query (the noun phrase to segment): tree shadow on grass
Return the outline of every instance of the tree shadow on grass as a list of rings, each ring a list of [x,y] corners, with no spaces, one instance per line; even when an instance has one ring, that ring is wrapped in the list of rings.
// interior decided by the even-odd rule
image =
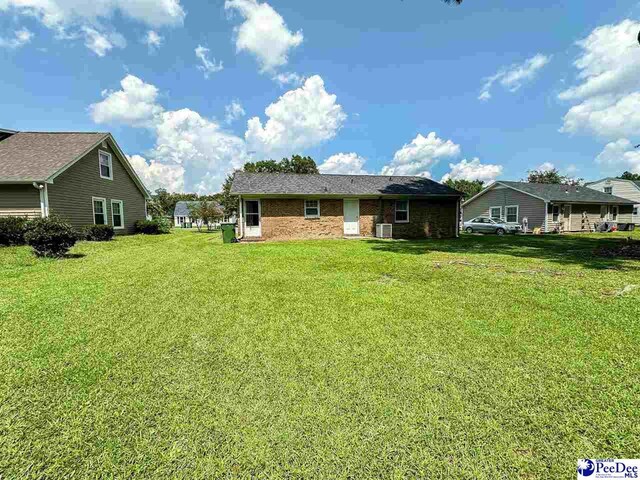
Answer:
[[[423,255],[436,252],[462,254],[482,255],[486,254],[505,255],[521,258],[534,258],[549,261],[563,265],[577,264],[589,269],[604,270],[614,268],[623,268],[627,270],[640,270],[640,261],[621,258],[613,258],[596,256],[594,252],[602,246],[614,245],[625,241],[624,237],[612,237],[608,238],[578,235],[546,235],[540,236],[528,235],[506,236],[474,235],[464,235],[456,239],[437,239],[398,241],[366,240],[374,250],[407,255]]]

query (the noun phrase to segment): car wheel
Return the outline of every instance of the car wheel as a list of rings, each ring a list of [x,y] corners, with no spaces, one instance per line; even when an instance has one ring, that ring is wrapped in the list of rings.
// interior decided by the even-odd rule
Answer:
[[[499,228],[497,229],[496,230],[496,234],[500,236],[504,235],[505,231],[503,228]]]
[[[473,228],[471,227],[467,227],[465,230],[465,232],[469,234],[473,233]]]

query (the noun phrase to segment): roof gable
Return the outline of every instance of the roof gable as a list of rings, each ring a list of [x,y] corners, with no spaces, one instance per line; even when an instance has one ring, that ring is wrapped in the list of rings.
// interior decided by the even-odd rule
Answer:
[[[7,182],[14,181],[19,182],[44,181],[48,179],[61,169],[82,156],[107,137],[108,133],[48,133],[20,132],[12,135],[0,142],[0,181]]]
[[[76,162],[81,159],[104,141],[108,141],[121,163],[144,195],[148,198],[150,194],[111,135],[112,134],[95,132],[86,133],[82,132],[18,132],[0,141],[0,183],[13,183],[50,182]]]
[[[393,176],[310,174],[256,173],[237,172],[234,176],[231,190],[232,194],[294,195],[301,195],[384,196],[461,196],[461,193],[449,187],[423,177]]]

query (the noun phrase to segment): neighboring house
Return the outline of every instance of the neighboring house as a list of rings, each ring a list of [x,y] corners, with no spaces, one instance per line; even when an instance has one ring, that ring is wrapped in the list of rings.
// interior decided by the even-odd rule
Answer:
[[[621,223],[632,223],[633,201],[582,186],[574,186],[555,184],[544,184],[506,181],[497,181],[463,203],[463,220],[468,221],[480,216],[503,219],[509,223],[523,224],[526,217],[529,232],[539,226],[544,233],[559,230],[578,232],[583,231],[590,231],[596,222],[607,221]]]
[[[640,180],[629,180],[609,177],[585,184],[587,187],[609,194],[629,199],[635,202],[633,213],[632,222],[635,224],[640,224]]]
[[[393,238],[455,237],[458,233],[458,224],[461,193],[446,186],[423,177],[354,175],[254,173],[237,172],[234,177],[230,193],[239,196],[239,214],[238,233],[241,238],[282,239],[362,236],[375,237],[378,224],[386,224],[385,231],[391,230]]]
[[[192,219],[191,217],[190,206],[200,205],[200,201],[178,201],[175,206],[173,215],[175,227],[186,228],[190,228],[195,225],[195,224],[198,219]]]
[[[196,222],[201,219],[191,217],[190,207],[193,206],[200,205],[201,201],[178,201],[175,206],[173,217],[175,227],[186,228],[190,228],[196,226]],[[236,222],[235,215],[227,216],[226,215],[220,220],[223,222]],[[221,212],[225,209],[220,204],[216,203]],[[216,222],[217,225],[220,222]]]
[[[117,233],[134,233],[134,222],[146,219],[146,201],[151,197],[110,133],[50,132],[17,132],[0,130],[0,216],[46,217],[54,213],[77,227],[93,224],[107,224],[113,226]]]

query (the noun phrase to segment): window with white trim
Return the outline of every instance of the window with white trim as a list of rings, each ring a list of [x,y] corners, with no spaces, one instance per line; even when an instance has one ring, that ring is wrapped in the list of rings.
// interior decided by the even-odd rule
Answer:
[[[560,206],[558,205],[553,205],[552,208],[552,220],[553,222],[557,222],[559,219],[560,210]]]
[[[519,210],[519,206],[517,205],[513,205],[509,206],[506,206],[505,211],[506,222],[509,223],[516,223],[518,222]]]
[[[110,153],[99,150],[99,161],[100,177],[106,179],[113,180],[112,161],[112,157]]]
[[[124,208],[123,201],[119,200],[111,200],[112,225],[114,229],[124,229]]]
[[[612,221],[617,221],[618,217],[618,214],[619,210],[618,206],[612,206],[611,209],[611,217]]]
[[[304,214],[305,218],[320,218],[320,200],[304,200]]]
[[[604,187],[603,192],[607,194],[613,194],[613,187],[611,186],[607,186],[609,187]]]
[[[634,206],[632,215],[637,216],[639,214],[639,210],[638,206]]]
[[[496,207],[490,207],[490,218],[493,219],[498,219],[498,220],[502,219],[502,209],[501,205]]]
[[[108,225],[107,218],[107,208],[106,199],[93,197],[92,199],[93,207],[94,224],[99,225]]]
[[[409,223],[409,200],[396,200],[395,205],[395,223]]]

